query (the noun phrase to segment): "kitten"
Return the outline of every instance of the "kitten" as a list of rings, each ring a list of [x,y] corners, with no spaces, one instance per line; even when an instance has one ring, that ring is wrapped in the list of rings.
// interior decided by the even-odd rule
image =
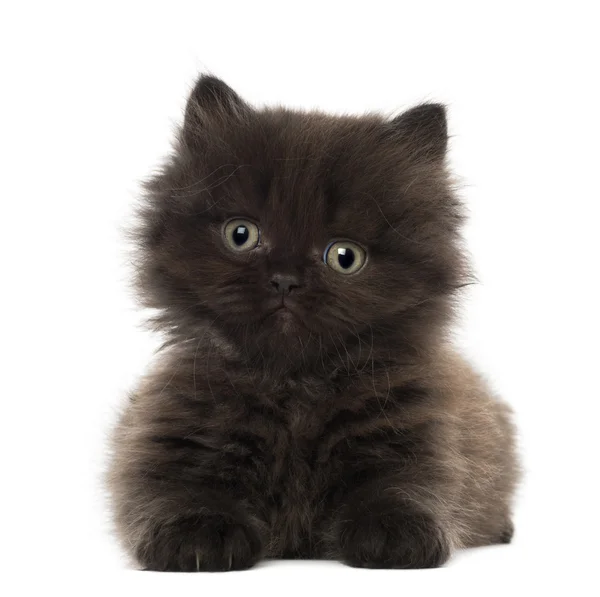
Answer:
[[[433,104],[420,105],[389,121],[379,116],[341,117],[279,109],[253,109],[219,79],[203,75],[192,91],[174,156],[149,184],[137,234],[139,253],[139,287],[145,305],[155,309],[154,325],[169,338],[158,362],[131,397],[115,432],[109,482],[117,529],[125,549],[144,569],[180,571],[247,569],[262,558],[329,558],[368,568],[420,568],[441,566],[455,548],[509,542],[512,535],[511,502],[518,476],[510,412],[454,350],[447,340],[455,294],[468,281],[468,268],[460,243],[461,205],[453,193],[445,163],[447,133],[444,107]]]

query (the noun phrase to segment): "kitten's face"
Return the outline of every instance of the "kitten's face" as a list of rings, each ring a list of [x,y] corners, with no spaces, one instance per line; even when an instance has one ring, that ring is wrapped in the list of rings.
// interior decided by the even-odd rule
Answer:
[[[149,297],[149,304],[164,311],[163,320],[181,337],[209,323],[246,355],[297,356],[310,345],[322,351],[378,331],[397,332],[425,305],[447,296],[457,284],[461,259],[455,245],[459,213],[447,184],[443,163],[446,140],[444,112],[437,106],[418,108],[389,123],[378,117],[341,118],[284,111],[253,111],[220,81],[204,77],[198,84],[188,106],[179,152],[169,167],[150,186],[152,205],[145,213],[143,287]]]

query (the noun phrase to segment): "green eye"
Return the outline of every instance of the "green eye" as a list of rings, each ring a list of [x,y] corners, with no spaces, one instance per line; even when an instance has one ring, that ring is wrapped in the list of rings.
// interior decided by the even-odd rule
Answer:
[[[246,252],[252,250],[259,244],[260,238],[260,232],[258,226],[252,222],[244,219],[234,219],[226,223],[223,229],[223,233],[224,241],[230,249],[236,252]]]
[[[329,244],[326,249],[323,256],[324,262],[336,272],[347,275],[356,273],[363,267],[366,261],[366,253],[364,249],[355,243],[341,240],[343,241],[334,241]]]

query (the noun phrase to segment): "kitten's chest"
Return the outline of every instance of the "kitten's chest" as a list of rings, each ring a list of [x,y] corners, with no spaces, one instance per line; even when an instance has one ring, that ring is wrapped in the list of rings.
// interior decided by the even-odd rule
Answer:
[[[273,464],[271,481],[274,487],[279,486],[290,487],[291,480],[298,480],[300,493],[307,494],[315,484],[315,478],[323,468],[329,468],[328,463],[321,458],[324,423],[324,416],[321,408],[312,404],[302,401],[302,395],[280,410],[280,416],[277,424],[271,427],[271,440],[270,444],[275,458]]]
[[[339,463],[333,459],[323,458],[323,432],[326,416],[326,408],[320,407],[299,389],[296,394],[291,396],[286,405],[281,407],[279,423],[271,428],[270,447],[272,451],[272,465],[269,470],[266,486],[272,532],[271,551],[274,555],[305,556],[314,555],[318,532],[317,528],[325,496],[339,474]],[[321,400],[327,400],[329,396],[323,395]]]

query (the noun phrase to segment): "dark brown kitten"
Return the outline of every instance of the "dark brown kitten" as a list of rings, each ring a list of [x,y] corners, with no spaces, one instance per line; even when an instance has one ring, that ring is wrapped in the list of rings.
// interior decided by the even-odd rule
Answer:
[[[510,412],[453,349],[446,338],[455,294],[468,278],[460,243],[461,207],[451,189],[445,163],[447,136],[444,107],[423,104],[390,121],[378,116],[340,117],[278,109],[253,110],[219,79],[202,76],[192,93],[174,156],[149,185],[139,230],[139,285],[145,305],[156,309],[155,326],[169,337],[158,361],[132,397],[116,430],[109,482],[117,527],[124,547],[143,568],[158,570],[225,570],[247,568],[263,557],[334,558],[354,566],[380,568],[437,567],[445,562],[454,548],[508,542],[512,537],[511,502],[517,477]]]

